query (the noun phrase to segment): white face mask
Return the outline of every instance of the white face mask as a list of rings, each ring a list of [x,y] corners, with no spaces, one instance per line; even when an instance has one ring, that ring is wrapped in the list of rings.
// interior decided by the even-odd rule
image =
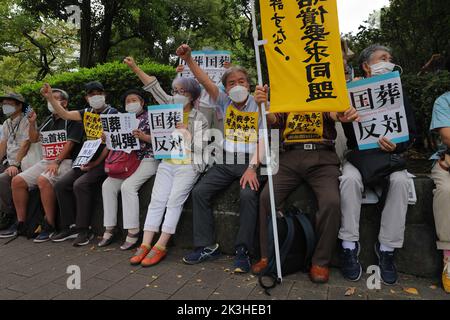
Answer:
[[[106,99],[104,95],[98,95],[88,98],[89,104],[93,109],[97,110],[102,109],[105,105],[105,103]]]
[[[229,91],[229,96],[232,101],[236,103],[241,103],[245,102],[249,95],[249,92],[247,88],[239,85],[234,87]]]
[[[49,111],[53,114],[54,114],[56,113],[54,108],[52,104],[49,102],[48,103],[47,107]]]
[[[138,102],[134,102],[136,103],[130,103],[126,105],[126,108],[125,108],[128,113],[140,113],[138,112],[142,111],[142,107],[140,103]]]
[[[16,112],[16,107],[13,106],[8,104],[4,104],[2,107],[3,112],[5,116],[9,117],[10,116]]]
[[[174,102],[176,104],[182,104],[183,106],[183,107],[190,103],[190,98],[183,95],[177,94],[173,96]]]
[[[390,62],[381,61],[381,62],[375,64],[370,66],[372,76],[382,75],[393,71],[396,65]]]

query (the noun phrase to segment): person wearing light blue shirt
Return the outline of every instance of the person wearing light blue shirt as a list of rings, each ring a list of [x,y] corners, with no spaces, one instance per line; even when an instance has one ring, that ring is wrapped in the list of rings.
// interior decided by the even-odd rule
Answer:
[[[437,153],[431,157],[436,161],[432,170],[432,177],[436,186],[434,193],[433,204],[433,208],[437,235],[439,240],[437,243],[437,249],[444,251],[444,269],[442,275],[442,279],[444,290],[450,294],[450,91],[448,91],[438,98],[435,102],[433,110],[430,131],[434,131],[439,133],[442,142]]]

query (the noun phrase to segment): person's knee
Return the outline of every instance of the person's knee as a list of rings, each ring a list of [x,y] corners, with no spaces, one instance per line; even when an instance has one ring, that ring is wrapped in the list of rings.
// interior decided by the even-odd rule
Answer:
[[[203,184],[200,182],[194,187],[191,193],[192,198],[196,200],[206,199],[207,195],[207,187]]]
[[[28,189],[28,186],[25,180],[20,176],[16,176],[12,179],[11,186],[13,190],[18,189]]]
[[[242,189],[240,189],[240,201],[257,201],[258,199],[258,195],[257,191],[251,190],[253,189],[246,187],[248,188]]]
[[[122,184],[120,189],[122,194],[137,194],[139,190],[139,187],[134,183],[127,180],[125,180]]]
[[[393,187],[406,187],[406,189],[409,185],[409,179],[406,173],[402,172],[394,172],[394,173],[390,175],[390,186]]]
[[[53,187],[49,180],[44,176],[40,176],[37,181],[38,186],[40,190],[43,190],[53,188]]]
[[[344,173],[339,177],[340,185],[341,188],[347,186],[351,186],[362,187],[362,181],[360,176],[353,174],[346,174]]]
[[[80,193],[78,192],[83,192],[87,189],[88,185],[86,182],[81,179],[79,179],[75,181],[73,185],[73,190],[75,194]]]

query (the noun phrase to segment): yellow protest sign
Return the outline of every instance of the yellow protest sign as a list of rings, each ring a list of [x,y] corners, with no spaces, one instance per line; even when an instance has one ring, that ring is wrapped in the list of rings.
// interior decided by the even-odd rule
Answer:
[[[283,134],[283,141],[286,143],[294,143],[315,142],[319,142],[323,140],[323,132],[324,128],[323,117],[323,113],[319,112],[306,112],[302,113],[290,113],[287,119],[286,128]]]
[[[224,122],[224,127],[225,137],[228,141],[242,143],[258,143],[258,112],[246,112],[240,111],[232,106],[229,106],[227,109],[226,118]]]
[[[268,64],[271,92],[271,99],[270,112],[291,112],[344,111],[350,107],[347,93],[338,23],[337,7],[336,0],[260,0],[261,17],[263,37],[268,43],[264,45]]]
[[[84,129],[88,140],[96,140],[101,138],[103,133],[103,129],[100,117],[100,115],[95,113],[89,112],[85,112],[84,115],[83,119]]]

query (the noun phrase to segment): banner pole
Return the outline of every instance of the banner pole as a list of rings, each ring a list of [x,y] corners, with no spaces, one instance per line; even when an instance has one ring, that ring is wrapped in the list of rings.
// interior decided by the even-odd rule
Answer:
[[[265,149],[265,153],[267,165],[268,182],[269,186],[270,200],[273,230],[275,249],[275,253],[278,282],[282,282],[281,264],[277,224],[275,202],[273,180],[272,160],[271,157],[269,143],[267,122],[266,115],[266,107],[263,103],[260,112],[262,116],[263,127],[266,129],[263,130]],[[264,42],[259,41],[259,36],[256,21],[255,0],[251,0],[251,8],[253,29],[253,33],[258,79],[259,86],[263,86],[261,60],[259,48]]]

